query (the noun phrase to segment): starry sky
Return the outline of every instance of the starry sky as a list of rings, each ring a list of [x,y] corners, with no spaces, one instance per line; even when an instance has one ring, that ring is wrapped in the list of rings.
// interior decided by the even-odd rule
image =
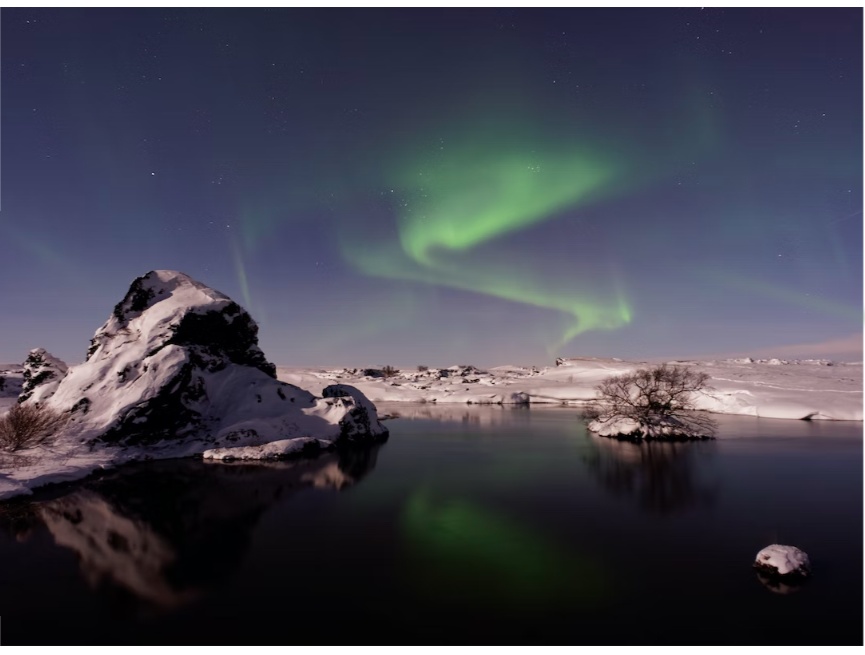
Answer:
[[[0,362],[21,362],[30,348],[43,347],[72,363],[82,361],[90,338],[135,278],[152,269],[178,269],[238,300],[259,322],[261,345],[272,362],[295,366],[551,364],[554,356],[653,358],[766,354],[862,359],[862,9],[693,9],[678,9],[2,9],[2,186],[0,190]]]

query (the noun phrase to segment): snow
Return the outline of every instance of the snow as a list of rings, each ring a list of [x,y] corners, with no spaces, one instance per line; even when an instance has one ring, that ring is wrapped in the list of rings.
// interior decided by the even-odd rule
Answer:
[[[289,455],[299,453],[309,448],[318,449],[322,447],[326,448],[330,445],[328,441],[302,437],[291,439],[279,440],[256,446],[238,447],[210,449],[203,452],[203,458],[207,459],[228,461],[237,460],[260,460],[279,459]]]
[[[483,371],[471,365],[455,365],[440,369],[406,370],[385,376],[384,369],[298,369],[273,367],[258,347],[257,326],[248,314],[228,297],[176,271],[153,271],[135,280],[106,323],[95,333],[86,361],[70,368],[40,348],[31,353],[30,373],[52,372],[27,400],[70,417],[59,436],[49,444],[7,455],[0,464],[0,499],[28,492],[39,485],[83,478],[95,470],[142,459],[160,459],[205,454],[211,460],[282,458],[312,446],[329,447],[338,440],[386,439],[387,429],[379,422],[373,402],[452,403],[491,405],[559,404],[579,406],[595,398],[595,386],[604,378],[651,365],[643,362],[585,357],[560,359],[551,367],[502,366]],[[675,362],[708,373],[712,390],[695,399],[697,408],[713,412],[787,419],[862,420],[862,365],[818,360],[743,359]],[[3,368],[4,389],[0,390],[0,412],[12,406],[25,378],[25,368]]]
[[[373,402],[508,404],[519,402],[581,405],[595,397],[595,387],[602,379],[653,365],[645,362],[595,358],[571,358],[562,360],[560,365],[547,367],[502,366],[483,371],[467,366],[422,371],[404,370],[392,377],[384,379],[362,375],[362,369],[306,369],[277,367],[278,379],[318,392],[325,386],[336,382],[353,385]],[[709,374],[712,391],[695,399],[697,409],[724,414],[737,414],[768,418],[863,421],[862,363],[832,363],[825,360],[756,360],[742,358],[737,360],[677,361],[677,365],[692,366]]]
[[[310,440],[326,442],[386,438],[387,430],[378,420],[374,405],[353,387],[327,390],[323,398],[274,378],[275,367],[267,361],[257,344],[257,327],[248,314],[228,297],[176,271],[153,271],[133,282],[130,290],[92,340],[86,361],[70,368],[41,350],[35,351],[56,375],[50,382],[36,387],[27,401],[69,417],[60,434],[48,444],[8,455],[0,468],[0,498],[17,495],[44,484],[82,478],[94,470],[140,459],[163,459],[219,451],[225,460],[229,449],[239,449],[234,458],[283,456],[302,449]]]
[[[793,574],[808,575],[810,571],[810,562],[807,554],[796,547],[785,545],[773,544],[761,550],[755,558],[755,567],[772,569],[778,575],[786,575]]]

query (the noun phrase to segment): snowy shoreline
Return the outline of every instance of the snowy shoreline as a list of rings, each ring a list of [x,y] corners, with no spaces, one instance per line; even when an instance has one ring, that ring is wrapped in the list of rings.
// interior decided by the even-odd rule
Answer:
[[[451,404],[553,404],[579,407],[595,397],[595,386],[604,378],[650,366],[648,363],[596,358],[572,358],[550,367],[501,366],[485,370],[466,365],[441,369],[403,370],[387,378],[379,377],[380,369],[322,369],[277,367],[277,378],[316,393],[330,384],[346,383],[358,388],[371,402],[397,402]],[[766,418],[855,421],[863,421],[862,363],[836,363],[823,360],[766,360],[730,359],[724,360],[670,362],[685,366],[692,366],[709,374],[712,391],[696,399],[697,408],[712,413],[742,415]]]
[[[456,407],[460,405],[531,405],[572,407],[575,411],[594,397],[595,387],[605,377],[635,370],[650,364],[615,359],[573,358],[551,367],[500,366],[484,371],[471,366],[455,366],[444,369],[404,370],[386,378],[378,377],[378,369],[320,369],[277,367],[277,380],[298,386],[319,397],[326,387],[336,384],[349,384],[358,389],[372,402],[428,404]],[[863,421],[862,363],[832,363],[821,360],[788,361],[774,360],[715,360],[711,361],[676,361],[678,365],[693,366],[709,374],[712,392],[697,399],[697,408],[714,413],[776,419]],[[91,451],[81,448],[56,452],[45,461],[22,466],[0,477],[0,500],[31,492],[35,488],[48,484],[83,479],[99,469],[115,467],[129,461],[195,456],[200,456],[209,447],[197,440],[190,443],[130,451],[113,448]],[[2,372],[7,378],[6,396],[0,399],[0,414],[12,406],[21,381],[15,379],[16,372],[8,367]],[[231,453],[215,450],[204,457],[244,459],[250,455],[241,449]],[[298,445],[276,442],[268,447],[288,456]]]

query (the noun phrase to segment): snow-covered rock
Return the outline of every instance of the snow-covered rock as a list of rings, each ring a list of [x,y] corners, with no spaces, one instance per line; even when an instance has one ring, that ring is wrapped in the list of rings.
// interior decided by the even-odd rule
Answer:
[[[17,402],[24,402],[28,400],[39,403],[48,400],[53,394],[68,370],[66,363],[52,355],[42,348],[37,348],[30,351],[23,365],[23,384]]]
[[[136,279],[107,322],[95,333],[85,362],[69,369],[48,398],[40,395],[40,405],[70,417],[62,433],[47,447],[27,454],[38,466],[9,470],[7,480],[0,479],[0,496],[14,493],[16,481],[27,486],[53,480],[52,474],[63,468],[65,478],[75,471],[145,457],[165,458],[196,454],[213,449],[259,447],[278,440],[311,439],[332,443],[341,440],[382,440],[388,432],[378,419],[374,406],[357,389],[323,398],[275,378],[275,366],[268,362],[258,345],[258,327],[247,312],[228,297],[178,272],[159,270]],[[293,451],[294,446],[282,445],[283,455]]]
[[[304,452],[314,452],[328,446],[330,442],[307,437],[300,437],[291,439],[279,440],[255,446],[220,448],[205,450],[202,455],[204,459],[228,461],[241,460],[276,460],[285,458],[292,455]]]
[[[811,570],[809,557],[805,552],[793,546],[774,544],[761,550],[757,555],[753,566],[765,574],[776,576],[807,577]]]
[[[588,430],[600,436],[634,440],[644,439],[671,440],[702,439],[712,438],[704,432],[697,430],[674,417],[666,417],[649,423],[626,417],[619,417],[609,420],[593,420],[588,423]]]

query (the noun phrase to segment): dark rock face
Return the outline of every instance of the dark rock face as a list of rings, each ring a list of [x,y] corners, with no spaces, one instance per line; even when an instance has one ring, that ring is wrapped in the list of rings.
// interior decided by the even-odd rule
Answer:
[[[113,314],[119,321],[127,321],[135,315],[138,315],[150,306],[152,300],[157,294],[157,289],[145,285],[148,280],[149,274],[135,279],[131,285],[129,290],[123,300],[114,307]]]
[[[146,402],[132,407],[121,415],[118,421],[100,437],[105,443],[115,443],[122,442],[126,445],[136,445],[144,443],[153,443],[167,439],[182,437],[202,426],[204,422],[202,416],[189,401],[193,398],[200,400],[191,390],[198,390],[202,385],[201,379],[194,375],[194,367],[188,362],[171,381],[160,389],[156,395]]]
[[[60,381],[67,374],[68,368],[63,361],[55,357],[42,348],[37,348],[30,352],[24,363],[22,391],[18,398],[19,404],[32,398],[38,387],[50,385],[50,389],[44,388],[39,395],[41,400],[46,400]]]
[[[247,312],[241,309],[237,303],[232,302],[220,311],[212,311],[202,314],[186,314],[175,328],[174,335],[165,343],[195,347],[208,357],[210,367],[224,365],[226,360],[232,363],[257,368],[271,377],[276,379],[276,366],[265,359],[263,352],[258,349],[258,328]]]
[[[362,375],[369,377],[378,378],[384,378],[385,375],[382,369],[368,368],[362,370]]]

